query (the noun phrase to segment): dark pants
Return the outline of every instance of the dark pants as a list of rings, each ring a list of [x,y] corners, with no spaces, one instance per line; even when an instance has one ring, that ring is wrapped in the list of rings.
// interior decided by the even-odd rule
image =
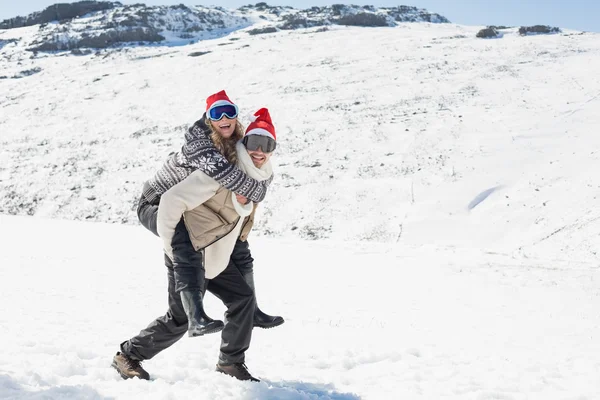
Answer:
[[[187,332],[188,326],[187,317],[183,307],[179,293],[180,288],[176,278],[175,270],[182,261],[194,266],[190,260],[185,260],[186,255],[194,258],[202,254],[194,250],[184,225],[180,223],[176,231],[173,241],[173,249],[178,248],[181,259],[175,258],[174,263],[165,255],[165,263],[167,267],[169,285],[168,290],[168,297],[169,309],[165,315],[156,319],[136,336],[121,344],[121,351],[132,358],[140,361],[150,359],[179,340]],[[253,292],[246,282],[238,269],[230,262],[226,269],[214,279],[208,280],[207,289],[217,297],[222,300],[227,308],[224,321],[225,325],[221,335],[222,340],[220,349],[219,362],[224,363],[233,363],[244,362],[245,351],[249,348],[252,332],[254,311],[256,304]],[[196,273],[204,273],[204,269],[195,268]]]
[[[243,276],[253,273],[253,258],[251,254],[248,241],[242,241],[238,239],[235,245],[230,258],[229,266],[233,266],[238,269]],[[139,201],[137,211],[138,217],[141,224],[157,236],[159,236],[157,230],[157,224],[158,202],[155,204],[150,204],[142,194]],[[196,279],[191,276],[189,272],[185,271],[181,268],[177,268],[176,272],[178,291],[187,286],[187,283],[193,282]],[[178,278],[181,273],[182,279]],[[185,247],[181,250],[185,251]],[[204,268],[203,263],[201,268]],[[187,278],[182,275],[188,276]]]
[[[157,229],[157,224],[158,202],[155,204],[150,204],[142,194],[138,203],[137,212],[138,218],[142,225],[153,233],[157,236],[159,236]]]
[[[244,362],[245,351],[249,348],[252,331],[255,300],[252,292],[236,268],[229,266],[218,276],[208,282],[208,290],[222,300],[227,307],[225,314],[225,326],[221,334],[222,338],[219,357],[219,363],[233,363]],[[179,340],[187,332],[188,326],[187,318],[179,294],[175,290],[175,284],[172,266],[167,265],[169,282],[168,295],[169,309],[165,315],[158,318],[136,336],[121,344],[121,350],[130,357],[140,361],[150,359]]]
[[[230,257],[229,266],[233,266],[238,269],[243,276],[253,273],[253,262],[254,260],[251,254],[248,241],[242,241],[238,239],[235,244],[234,248]]]
[[[197,252],[193,247],[189,239],[189,235],[182,218],[175,230],[171,245],[173,253],[173,261],[172,266],[174,271],[175,285],[176,292],[186,289],[191,290],[206,290],[204,261],[203,256],[203,250]],[[157,227],[158,204],[149,204],[142,194],[139,202],[137,211],[139,219],[143,226],[158,236]]]

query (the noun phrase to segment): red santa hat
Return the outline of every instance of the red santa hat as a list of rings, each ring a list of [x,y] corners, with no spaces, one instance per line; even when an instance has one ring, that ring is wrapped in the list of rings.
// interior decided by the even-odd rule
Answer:
[[[235,105],[229,98],[224,90],[222,90],[217,93],[210,95],[206,100],[206,111],[214,107],[224,105]]]
[[[269,112],[267,108],[260,108],[254,115],[254,120],[248,126],[246,130],[246,135],[259,135],[271,137],[274,140],[276,140],[276,136],[275,129],[272,122]]]

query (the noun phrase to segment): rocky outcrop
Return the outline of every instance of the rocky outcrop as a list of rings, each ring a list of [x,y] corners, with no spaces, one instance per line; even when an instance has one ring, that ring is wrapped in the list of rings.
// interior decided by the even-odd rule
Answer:
[[[501,35],[498,30],[494,27],[492,25],[488,27],[480,30],[476,35],[477,38],[497,38],[501,37]]]
[[[77,17],[80,17],[89,13],[109,10],[123,5],[119,2],[89,1],[81,1],[73,3],[61,3],[52,5],[40,12],[36,12],[24,17],[17,17],[5,20],[0,23],[0,29],[9,29],[43,24],[55,21],[67,21]]]
[[[182,45],[209,38],[224,36],[234,31],[252,27],[245,31],[250,35],[305,28],[338,25],[369,27],[392,26],[406,22],[421,22],[444,23],[449,22],[445,17],[414,7],[403,6],[386,8],[337,4],[301,10],[286,6],[271,6],[263,2],[230,10],[219,7],[209,8],[201,6],[188,7],[184,5],[170,6],[147,6],[143,4],[124,5],[118,2],[94,1],[81,1],[76,3],[52,5],[41,12],[4,21],[2,26],[6,29],[35,25],[39,25],[39,29],[33,40],[23,46],[32,51],[64,51],[80,49],[98,49],[129,44],[161,43]]]

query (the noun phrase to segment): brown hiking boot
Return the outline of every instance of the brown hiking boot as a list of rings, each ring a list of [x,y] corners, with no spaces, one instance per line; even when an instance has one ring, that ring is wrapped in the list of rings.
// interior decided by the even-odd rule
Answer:
[[[234,377],[239,380],[245,381],[260,382],[260,380],[252,376],[249,372],[245,364],[243,363],[236,363],[232,364],[216,364],[216,371]]]
[[[117,352],[113,359],[111,366],[117,370],[117,371],[123,379],[135,378],[136,377],[140,379],[146,380],[150,379],[148,372],[144,370],[141,366],[141,361],[135,360],[124,354],[120,352]]]

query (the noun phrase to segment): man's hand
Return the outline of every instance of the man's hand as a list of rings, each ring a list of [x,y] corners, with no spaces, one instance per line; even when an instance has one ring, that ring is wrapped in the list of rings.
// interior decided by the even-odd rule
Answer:
[[[236,193],[236,198],[237,200],[240,204],[244,205],[248,204],[249,200],[245,197],[241,195],[237,194]]]

